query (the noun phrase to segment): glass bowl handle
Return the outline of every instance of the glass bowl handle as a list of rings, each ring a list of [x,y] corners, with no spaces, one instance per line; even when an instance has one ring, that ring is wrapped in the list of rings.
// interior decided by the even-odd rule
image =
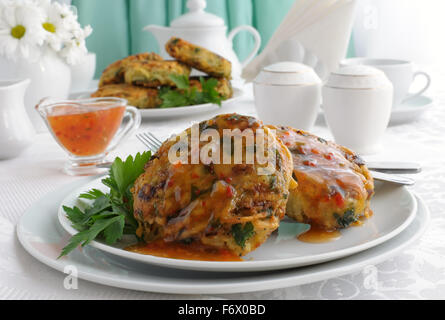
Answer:
[[[141,116],[140,111],[136,108],[131,106],[127,106],[125,111],[124,118],[128,117],[129,119],[128,123],[122,128],[117,132],[115,136],[106,150],[106,154],[117,147],[117,145],[126,139],[134,133],[139,127],[141,123]]]

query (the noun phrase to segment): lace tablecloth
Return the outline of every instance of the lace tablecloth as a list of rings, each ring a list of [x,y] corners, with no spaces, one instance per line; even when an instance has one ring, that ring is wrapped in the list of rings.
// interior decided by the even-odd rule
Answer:
[[[372,160],[407,160],[420,162],[424,171],[416,176],[417,182],[413,190],[425,200],[432,213],[432,222],[428,231],[419,241],[395,257],[376,266],[377,285],[370,287],[365,285],[366,269],[352,274],[315,283],[288,288],[253,293],[211,296],[189,296],[167,295],[133,291],[103,286],[79,279],[78,290],[66,290],[63,286],[63,280],[65,275],[42,264],[30,256],[21,246],[16,237],[15,226],[23,212],[45,194],[57,190],[60,186],[80,179],[64,175],[61,170],[65,158],[64,154],[48,134],[39,134],[34,145],[18,158],[0,162],[0,299],[175,299],[179,298],[196,299],[219,299],[223,298],[246,299],[434,299],[445,298],[445,120],[445,90],[441,90],[440,85],[445,79],[444,74],[433,70],[433,87],[428,94],[434,98],[436,105],[415,122],[388,128],[385,139],[383,152],[373,157]],[[193,122],[210,118],[216,113],[208,113],[193,117],[155,122],[144,122],[139,131],[149,130],[164,138],[187,127]],[[245,86],[246,96],[241,102],[224,107],[220,112],[236,112],[248,115],[256,115],[250,86]],[[132,137],[112,155],[124,156],[144,150],[144,146]],[[324,123],[318,123],[313,132],[326,138],[332,138]]]

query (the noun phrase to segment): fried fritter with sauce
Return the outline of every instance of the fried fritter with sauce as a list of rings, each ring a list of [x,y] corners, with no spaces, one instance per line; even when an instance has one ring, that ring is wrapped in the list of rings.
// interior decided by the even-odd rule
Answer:
[[[233,95],[233,89],[230,81],[225,78],[212,78],[215,79],[219,82],[218,83],[215,89],[220,95],[222,99],[227,100],[225,99],[230,99]],[[195,87],[200,91],[202,90],[202,86],[200,81],[200,77],[190,77],[190,85],[191,87]],[[206,80],[210,79],[212,77],[202,77]]]
[[[213,77],[231,79],[231,73],[232,69],[231,62],[220,56],[202,47],[198,46],[176,37],[173,37],[166,43],[165,48],[168,54],[178,60]]]
[[[162,61],[163,59],[161,56],[155,53],[142,53],[138,54],[132,55],[117,61],[109,65],[103,72],[100,78],[99,83],[99,88],[105,85],[123,83],[124,81],[124,75],[127,65],[132,62],[137,61]]]
[[[134,215],[139,224],[137,234],[147,242],[160,240],[184,244],[197,243],[216,249],[226,250],[239,256],[244,255],[260,246],[279,225],[280,220],[284,217],[289,190],[296,187],[292,177],[292,159],[289,151],[261,121],[251,117],[234,114],[218,115],[183,132],[184,140],[168,139],[145,166],[145,171],[136,181],[132,190],[134,201]],[[273,142],[267,146],[265,155],[271,155],[276,161],[260,164],[255,157],[259,151],[258,144],[246,138],[242,139],[243,161],[238,161],[236,165],[234,160],[235,154],[232,147],[220,142],[225,138],[230,140],[234,137],[223,129],[239,129],[237,135],[250,131],[255,134],[263,129],[265,137]],[[192,157],[195,151],[191,150],[191,141],[192,130],[197,130],[201,135],[212,132],[219,134],[213,143],[212,160],[204,162],[200,160],[191,163]],[[177,155],[175,147],[181,147],[188,152],[183,161],[169,162],[169,151]],[[211,142],[197,141],[201,151]],[[230,159],[229,163],[224,164],[222,160],[224,155]],[[247,161],[248,153],[256,159],[252,162]],[[268,166],[270,170],[266,175],[264,171]],[[232,142],[235,149],[237,144]]]
[[[159,90],[154,88],[139,87],[126,84],[109,84],[101,87],[95,92],[90,97],[114,97],[123,98],[127,100],[129,105],[142,109],[158,108],[162,104],[162,100],[159,96]]]
[[[174,87],[176,86],[170,77],[170,75],[189,77],[191,68],[180,62],[169,60],[170,61],[163,60],[165,61],[134,61],[129,63],[126,68],[124,75],[125,83],[139,86],[150,87],[169,86]]]
[[[293,158],[293,177],[298,183],[298,187],[290,192],[286,213],[288,217],[302,223],[308,223],[315,227],[328,231],[345,228],[356,222],[362,217],[367,217],[372,214],[370,207],[370,200],[374,192],[374,186],[373,179],[363,160],[351,150],[303,131],[287,127],[267,126],[270,128],[276,130],[277,136],[289,149]]]

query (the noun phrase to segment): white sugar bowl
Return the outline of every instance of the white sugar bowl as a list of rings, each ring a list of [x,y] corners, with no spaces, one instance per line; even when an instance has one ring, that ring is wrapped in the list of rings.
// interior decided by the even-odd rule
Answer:
[[[383,136],[389,122],[393,100],[393,85],[383,72],[373,67],[361,65],[343,67],[330,75],[322,90],[323,98],[323,108],[326,120],[336,142],[349,148],[360,154],[373,154],[380,150]]]
[[[290,126],[298,129],[311,130],[316,120],[321,103],[321,93],[322,81],[317,75],[311,67],[295,62],[280,62],[263,68],[254,81],[254,90],[255,104],[258,115],[266,124],[285,126]]]

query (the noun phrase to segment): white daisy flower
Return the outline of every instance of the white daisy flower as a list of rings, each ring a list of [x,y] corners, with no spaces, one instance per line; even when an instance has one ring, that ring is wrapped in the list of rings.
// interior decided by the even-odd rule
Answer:
[[[67,63],[71,65],[75,65],[81,62],[88,52],[86,45],[85,38],[91,34],[92,30],[90,26],[87,26],[83,29],[79,29],[74,32],[75,36],[74,38],[67,42],[65,42],[64,46],[60,53],[60,55],[66,59]]]
[[[40,56],[41,50],[40,46],[44,43],[45,35],[42,25],[44,15],[42,10],[32,2],[27,0],[21,1],[4,1],[0,2],[0,53],[10,59],[15,60],[20,55],[26,59],[35,60]]]
[[[53,3],[49,0],[39,0],[38,3],[40,7],[44,9],[45,15],[44,21],[42,24],[43,29],[46,31],[46,40],[49,46],[57,52],[61,50],[64,42],[70,40],[72,37],[71,30],[75,27],[77,22],[77,18],[75,14],[71,11],[69,6],[57,3]]]

